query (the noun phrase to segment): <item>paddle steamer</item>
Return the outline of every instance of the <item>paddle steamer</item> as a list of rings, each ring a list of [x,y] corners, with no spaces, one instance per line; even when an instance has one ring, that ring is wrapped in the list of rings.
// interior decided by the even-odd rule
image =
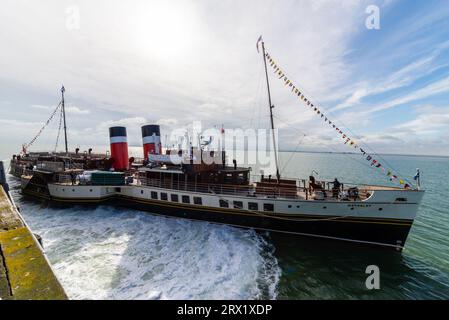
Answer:
[[[11,159],[11,173],[22,179],[22,194],[64,204],[109,204],[135,208],[162,215],[204,221],[260,230],[354,242],[402,250],[417,213],[424,191],[417,187],[388,187],[384,186],[335,184],[325,181],[317,181],[312,177],[308,179],[288,179],[280,176],[276,155],[276,176],[251,177],[251,168],[238,166],[236,160],[229,166],[225,150],[205,151],[201,146],[184,150],[166,150],[162,152],[159,125],[146,125],[142,128],[143,157],[141,161],[128,157],[127,133],[125,127],[113,127],[109,128],[110,144],[110,154],[94,154],[90,151],[82,153],[77,150],[70,154],[65,137],[66,153],[23,153]],[[266,72],[271,124],[274,130],[273,114],[268,77]],[[62,95],[62,112],[65,132],[64,89]],[[262,44],[266,71],[265,49]]]

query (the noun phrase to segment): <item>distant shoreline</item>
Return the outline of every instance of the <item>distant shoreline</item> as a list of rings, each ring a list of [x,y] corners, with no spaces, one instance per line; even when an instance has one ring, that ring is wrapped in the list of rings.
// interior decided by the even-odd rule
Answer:
[[[280,150],[280,152],[285,152],[302,153],[323,154],[350,154],[357,155],[361,153],[353,152],[342,152],[322,151],[302,151],[294,150],[296,151],[290,150]],[[394,156],[415,157],[426,157],[445,158],[449,158],[449,155],[430,155],[410,154],[404,154],[384,153],[378,153],[378,155],[387,156]]]
[[[378,153],[378,155],[385,156],[393,156],[410,157],[431,158],[440,158],[449,159],[449,155],[431,155],[409,154],[404,154],[384,153]],[[280,152],[299,153],[320,154],[337,154],[356,155],[360,155],[360,153],[356,152],[345,152],[323,151],[308,151],[288,150],[279,150]],[[100,149],[99,152],[102,152],[102,149],[107,149],[107,147],[101,147],[97,146],[95,147]],[[2,160],[0,158],[0,160],[5,162],[10,160],[10,158],[6,158]],[[130,148],[140,148],[140,146],[132,146],[131,144]],[[244,150],[235,150],[238,151],[246,151]]]

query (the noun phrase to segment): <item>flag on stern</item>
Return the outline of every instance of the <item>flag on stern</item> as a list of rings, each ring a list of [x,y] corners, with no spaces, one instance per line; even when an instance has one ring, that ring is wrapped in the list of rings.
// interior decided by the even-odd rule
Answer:
[[[417,171],[413,178],[415,181],[419,179],[420,175],[420,171],[418,169]]]

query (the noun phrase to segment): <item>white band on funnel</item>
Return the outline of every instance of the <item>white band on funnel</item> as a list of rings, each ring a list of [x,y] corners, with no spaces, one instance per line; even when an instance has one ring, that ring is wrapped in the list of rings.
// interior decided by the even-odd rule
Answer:
[[[153,135],[155,136],[147,136],[142,138],[143,142],[143,144],[147,144],[154,143],[152,144],[160,143],[160,138],[161,137]]]
[[[111,145],[113,143],[126,143],[127,141],[127,137],[123,136],[116,136],[114,137],[110,137],[110,141]]]

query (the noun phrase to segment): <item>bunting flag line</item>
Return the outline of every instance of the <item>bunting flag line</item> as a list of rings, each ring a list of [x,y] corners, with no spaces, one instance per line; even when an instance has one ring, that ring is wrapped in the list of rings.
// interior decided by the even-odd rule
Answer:
[[[267,64],[273,68],[275,75],[277,75],[279,80],[282,80],[287,87],[291,88],[291,92],[308,107],[309,107],[311,111],[316,113],[324,122],[333,128],[341,136],[344,141],[344,144],[356,150],[358,149],[361,154],[372,167],[378,170],[389,178],[391,182],[397,182],[401,185],[406,187],[409,185],[402,179],[400,179],[389,170],[386,170],[382,164],[378,160],[374,159],[374,156],[369,154],[363,149],[357,145],[356,141],[351,138],[332,121],[309,99],[305,96],[300,87],[293,83],[293,81],[289,79],[268,52],[266,52],[265,57]]]

